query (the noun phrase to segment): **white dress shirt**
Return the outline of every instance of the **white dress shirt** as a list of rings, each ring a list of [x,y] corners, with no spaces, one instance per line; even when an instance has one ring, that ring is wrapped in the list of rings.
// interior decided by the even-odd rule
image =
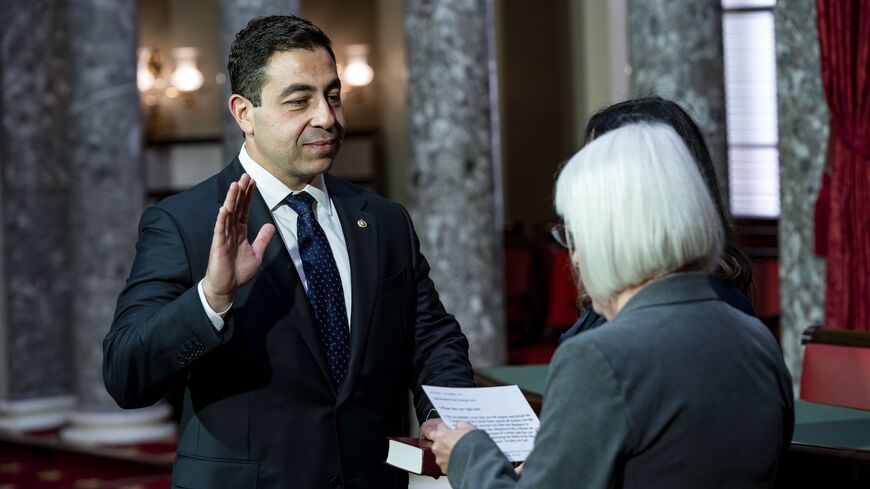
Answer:
[[[284,200],[290,193],[299,193],[292,190],[252,159],[243,145],[239,155],[239,159],[245,171],[257,184],[257,189],[270,210],[279,235],[283,241],[307,293],[308,286],[297,241],[297,214]],[[321,174],[315,177],[302,191],[308,192],[316,201],[315,207],[316,217],[326,236],[333,254],[341,280],[349,326],[351,315],[351,276],[348,252],[340,221]],[[229,311],[216,312],[211,308],[205,298],[201,281],[198,286],[198,292],[204,308],[216,329],[221,330],[224,324],[223,315]]]

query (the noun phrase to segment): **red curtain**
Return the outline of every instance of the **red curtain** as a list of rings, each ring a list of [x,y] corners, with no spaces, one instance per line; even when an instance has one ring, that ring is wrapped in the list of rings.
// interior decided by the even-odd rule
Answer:
[[[830,209],[827,250],[828,262],[825,321],[826,327],[866,330],[870,330],[870,1],[858,0],[816,0],[823,84],[830,115],[832,136],[830,140]]]

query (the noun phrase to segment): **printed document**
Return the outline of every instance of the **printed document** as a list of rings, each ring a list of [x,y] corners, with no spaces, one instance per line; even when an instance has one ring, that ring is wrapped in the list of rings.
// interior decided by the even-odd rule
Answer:
[[[516,385],[493,387],[467,388],[459,388],[428,386],[424,385],[423,389],[447,426],[453,429],[459,421],[468,422],[485,431],[512,462],[524,461],[532,449],[535,436],[540,425],[540,421],[519,389]]]

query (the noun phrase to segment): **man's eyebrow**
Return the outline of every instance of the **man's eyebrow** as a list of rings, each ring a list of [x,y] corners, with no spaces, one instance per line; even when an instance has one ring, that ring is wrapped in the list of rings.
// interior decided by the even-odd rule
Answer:
[[[316,90],[314,86],[308,84],[300,83],[294,83],[284,88],[280,94],[279,98],[283,98],[292,94],[296,92],[313,92]]]
[[[328,91],[341,88],[341,82],[339,78],[334,78],[331,82],[327,84],[326,89]]]
[[[318,89],[311,85],[303,83],[294,83],[284,88],[280,93],[279,98],[284,98],[296,92],[314,92]],[[327,84],[326,91],[329,91],[341,88],[341,82],[339,78],[335,78]]]

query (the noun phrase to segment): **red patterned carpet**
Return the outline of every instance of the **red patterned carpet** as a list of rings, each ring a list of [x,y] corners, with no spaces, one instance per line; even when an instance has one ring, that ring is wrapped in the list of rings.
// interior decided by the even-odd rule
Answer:
[[[160,443],[107,447],[81,447],[62,442],[54,431],[36,434],[16,434],[0,433],[0,489],[170,489],[170,476],[175,447],[174,439]]]

